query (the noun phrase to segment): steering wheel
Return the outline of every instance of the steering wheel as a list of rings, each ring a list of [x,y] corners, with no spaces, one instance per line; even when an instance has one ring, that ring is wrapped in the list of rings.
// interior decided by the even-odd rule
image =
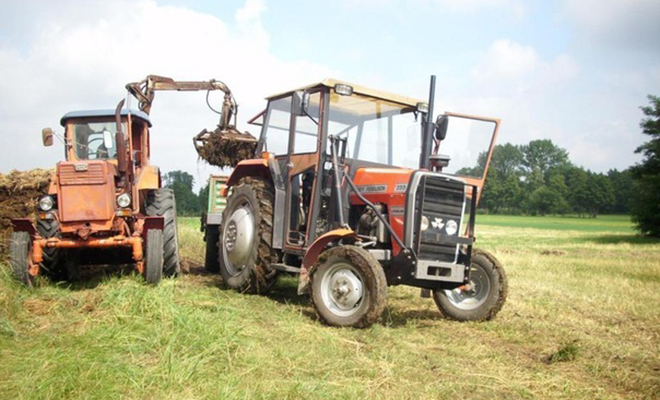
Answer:
[[[103,137],[98,137],[100,138],[95,138],[89,141],[88,141],[87,145],[88,155],[88,159],[96,159],[96,150],[93,152],[91,152],[91,148],[92,148],[91,144],[97,141],[101,141],[104,140]],[[93,154],[94,158],[91,158]],[[98,151],[98,147],[97,145],[97,149]]]

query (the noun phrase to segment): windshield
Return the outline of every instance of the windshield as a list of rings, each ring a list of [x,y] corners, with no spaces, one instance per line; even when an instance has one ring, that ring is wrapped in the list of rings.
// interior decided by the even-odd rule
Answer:
[[[76,123],[72,124],[72,128],[74,145],[76,158],[79,160],[112,159],[116,158],[116,122],[98,122]],[[123,129],[126,133],[126,123],[122,123]]]
[[[421,144],[421,126],[416,108],[354,93],[350,96],[343,96],[330,92],[330,106],[328,122],[328,134],[347,138],[347,157],[382,164],[410,168],[418,168],[419,160]]]

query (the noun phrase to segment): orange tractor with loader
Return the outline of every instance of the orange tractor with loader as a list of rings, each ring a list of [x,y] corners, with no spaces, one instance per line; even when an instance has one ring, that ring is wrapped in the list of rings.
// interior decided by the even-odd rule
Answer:
[[[221,212],[210,205],[203,222],[207,249],[206,269],[221,272],[227,286],[242,292],[266,293],[273,287],[280,272],[299,274],[298,294],[309,293],[319,318],[329,325],[366,327],[378,320],[385,308],[388,285],[406,285],[421,288],[423,295],[432,295],[442,315],[459,321],[486,320],[494,317],[504,304],[507,292],[506,274],[500,262],[489,252],[475,249],[475,215],[500,124],[498,119],[445,112],[433,119],[434,80],[433,76],[428,102],[333,80],[329,80],[270,97],[266,109],[249,122],[261,127],[261,135],[251,158],[239,162],[226,180],[211,179],[211,192],[219,189],[227,201]]]

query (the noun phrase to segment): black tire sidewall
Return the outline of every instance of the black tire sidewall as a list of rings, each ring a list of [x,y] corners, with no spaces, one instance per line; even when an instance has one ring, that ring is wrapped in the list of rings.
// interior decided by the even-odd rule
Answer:
[[[13,277],[18,281],[27,286],[32,286],[33,280],[29,273],[29,260],[31,249],[31,238],[28,232],[13,232],[10,238],[10,257],[9,261],[11,268]]]
[[[500,275],[500,269],[495,266],[494,262],[489,259],[485,254],[478,252],[472,255],[471,265],[484,270],[490,281],[491,288],[486,301],[477,308],[472,310],[463,310],[455,306],[448,298],[445,290],[437,290],[433,292],[433,298],[438,308],[443,315],[448,318],[460,321],[479,321],[491,319],[499,310],[501,303],[498,307],[498,303],[503,288],[502,285],[504,277]]]
[[[206,225],[205,240],[205,261],[204,266],[206,271],[216,273],[220,271],[219,260],[219,239],[220,235],[219,231],[219,227],[215,225]]]
[[[151,229],[147,231],[146,248],[144,259],[144,277],[146,282],[150,284],[156,284],[160,282],[162,278],[163,272],[164,253],[163,246],[163,231],[159,229]]]

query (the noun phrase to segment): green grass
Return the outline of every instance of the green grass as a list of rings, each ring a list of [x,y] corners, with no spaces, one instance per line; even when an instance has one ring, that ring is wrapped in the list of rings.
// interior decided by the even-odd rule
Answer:
[[[494,226],[528,228],[541,229],[562,230],[568,230],[600,232],[633,233],[634,229],[629,216],[625,215],[602,215],[595,218],[580,218],[576,216],[519,216],[497,215],[477,215],[477,224]]]
[[[284,278],[268,296],[245,296],[225,288],[218,276],[201,273],[204,250],[197,218],[180,219],[181,252],[193,272],[155,287],[145,285],[138,276],[112,276],[81,283],[57,285],[43,281],[33,290],[14,284],[5,267],[0,268],[0,398],[16,399],[139,398],[155,399],[242,398],[467,398],[472,399],[505,398],[652,399],[660,390],[660,241],[638,239],[624,218],[565,219],[571,229],[551,228],[558,218],[528,219],[524,217],[479,216],[478,245],[493,252],[505,265],[510,285],[508,302],[495,320],[485,323],[458,323],[440,319],[431,299],[420,299],[418,290],[399,286],[388,289],[389,305],[381,322],[366,330],[330,328],[318,322],[307,298],[296,296],[296,280]]]

